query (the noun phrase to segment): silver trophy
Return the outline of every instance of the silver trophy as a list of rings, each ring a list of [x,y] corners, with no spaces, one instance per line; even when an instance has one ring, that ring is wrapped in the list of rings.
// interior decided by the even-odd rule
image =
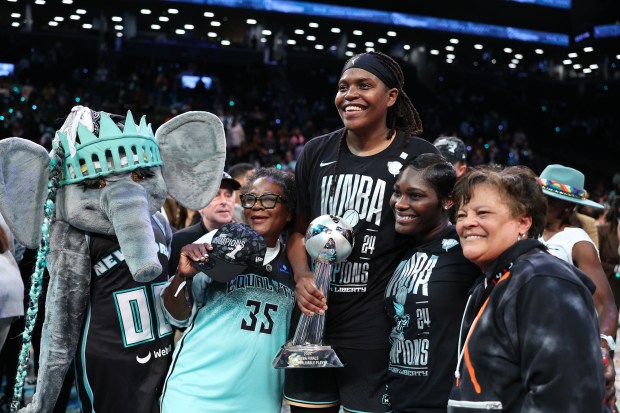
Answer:
[[[354,240],[352,226],[339,217],[328,215],[322,215],[313,220],[308,227],[305,237],[305,246],[308,253],[314,260],[314,277],[316,286],[327,299],[333,263],[344,261],[351,253]],[[302,313],[293,339],[284,345],[272,364],[276,368],[316,368],[343,367],[342,363],[331,346],[323,344],[325,320],[325,314],[316,314],[309,316]]]

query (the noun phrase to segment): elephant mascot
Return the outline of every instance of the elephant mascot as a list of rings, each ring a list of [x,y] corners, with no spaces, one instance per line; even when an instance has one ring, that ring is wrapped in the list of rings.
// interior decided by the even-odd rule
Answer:
[[[225,139],[222,123],[215,115],[205,112],[189,112],[175,117],[161,126],[155,133],[143,117],[137,126],[130,111],[125,118],[76,106],[56,134],[50,154],[40,146],[24,139],[11,138],[0,141],[0,212],[17,239],[30,248],[40,248],[32,277],[31,300],[27,313],[12,410],[18,409],[28,363],[28,349],[36,315],[43,271],[47,267],[50,277],[42,336],[37,388],[32,402],[20,412],[52,412],[70,363],[75,360],[76,385],[83,412],[157,412],[159,394],[171,357],[173,331],[164,318],[160,304],[160,293],[168,279],[168,249],[171,233],[168,223],[159,212],[168,193],[185,207],[197,210],[207,205],[218,191],[225,161]]]

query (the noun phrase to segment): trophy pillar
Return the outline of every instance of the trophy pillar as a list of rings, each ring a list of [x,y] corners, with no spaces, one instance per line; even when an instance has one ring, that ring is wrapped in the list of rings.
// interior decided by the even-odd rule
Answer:
[[[333,263],[345,261],[352,251],[354,240],[353,228],[351,224],[339,217],[331,215],[321,215],[313,220],[308,227],[305,237],[305,247],[310,257],[315,259],[314,279],[317,287],[327,299]],[[309,316],[302,313],[293,339],[284,345],[272,363],[275,368],[331,368],[344,367],[332,347],[323,343],[325,323],[325,314],[316,314]]]
[[[294,337],[290,342],[284,345],[272,364],[276,368],[326,368],[343,367],[342,363],[331,346],[327,346],[323,344],[323,339],[325,320],[325,314],[316,314],[309,316],[302,313]],[[332,264],[328,260],[318,259],[316,263],[315,272],[315,282],[317,286],[327,298],[332,268]]]

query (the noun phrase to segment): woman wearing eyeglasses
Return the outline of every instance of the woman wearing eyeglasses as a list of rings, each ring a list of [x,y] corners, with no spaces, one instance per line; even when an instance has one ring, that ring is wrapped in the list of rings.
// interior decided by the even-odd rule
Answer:
[[[287,338],[294,301],[294,279],[281,238],[293,216],[296,204],[296,189],[293,176],[274,168],[261,168],[255,172],[241,190],[241,204],[244,209],[245,221],[264,238],[267,249],[262,268],[246,271],[226,283],[214,282],[191,266],[192,261],[206,262],[212,247],[207,242],[213,231],[194,243],[183,247],[177,272],[162,295],[167,317],[172,324],[188,329],[177,344],[161,399],[161,412],[249,412],[280,413],[283,394],[283,371],[272,368],[271,361]],[[189,279],[194,279],[191,283],[182,284]]]

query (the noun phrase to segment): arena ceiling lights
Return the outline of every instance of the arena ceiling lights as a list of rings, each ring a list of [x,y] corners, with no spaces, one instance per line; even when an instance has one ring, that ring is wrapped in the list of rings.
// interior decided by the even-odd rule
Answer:
[[[568,36],[556,33],[542,39],[552,40],[545,46],[539,47],[541,35],[549,32],[526,31],[500,26],[352,7],[334,6],[318,3],[272,0],[219,0],[111,1],[104,3],[86,0],[69,4],[60,0],[37,0],[33,3],[22,0],[0,0],[7,17],[5,23],[9,30],[22,30],[29,21],[33,31],[84,32],[96,32],[106,30],[118,37],[156,38],[161,36],[188,45],[202,41],[215,43],[222,47],[236,46],[243,41],[244,33],[254,30],[260,43],[279,42],[290,52],[329,54],[344,57],[365,51],[378,49],[404,59],[419,54],[424,54],[432,61],[450,64],[454,63],[478,66],[495,65],[525,72],[537,70],[545,65],[562,65],[570,76],[599,72],[608,64],[618,66],[616,56],[620,50],[615,47],[606,50],[577,42],[567,48]],[[595,26],[590,37],[595,38],[620,36],[620,25]],[[573,58],[570,65],[562,64],[569,52],[579,54],[579,58]],[[286,21],[283,25],[282,13],[287,13]],[[496,28],[502,36],[493,37]],[[28,3],[33,15],[27,16]],[[371,24],[358,24],[360,20]],[[454,36],[459,31],[465,35]],[[529,37],[529,32],[537,34]]]
[[[213,7],[232,7],[276,14],[281,13],[319,18],[367,22],[382,26],[437,31],[437,36],[425,36],[424,44],[414,45],[404,37],[393,39],[397,34],[392,30],[388,31],[387,36],[369,28],[371,38],[360,30],[352,30],[353,36],[362,36],[366,41],[357,42],[362,48],[345,47],[346,42],[354,39],[350,30],[342,29],[344,43],[332,40],[332,46],[327,48],[321,45],[331,43],[322,36],[306,33],[305,37],[300,39],[288,39],[283,42],[292,48],[336,51],[341,47],[347,57],[363,51],[379,49],[393,53],[399,47],[405,54],[432,49],[438,58],[449,64],[459,60],[468,62],[476,67],[488,63],[526,71],[539,71],[558,64],[562,60],[561,49],[571,47],[571,40],[568,34],[481,23],[387,11],[312,2],[273,0],[164,0],[170,3],[183,3]],[[568,76],[582,76],[598,68],[597,61],[605,61],[603,56],[593,54],[588,60],[572,66]],[[573,0],[513,0],[516,2],[567,10],[571,8]],[[620,25],[593,27],[591,38],[620,36]],[[439,44],[436,39],[442,37],[438,32],[464,34],[467,40],[458,49],[459,40],[455,38],[448,39],[449,44]],[[546,45],[545,49],[519,46],[527,43]],[[475,37],[486,37],[486,47],[479,42],[473,43]],[[511,48],[501,44],[502,39],[510,43]],[[509,50],[504,56],[501,52],[502,48]],[[479,54],[471,53],[472,46]],[[264,37],[261,42],[267,42]]]
[[[317,3],[297,1],[273,0],[254,0],[250,2],[246,0],[166,0],[169,2],[197,4],[214,7],[221,7],[248,8],[254,10],[292,14],[357,21],[387,25],[463,34],[529,42],[548,44],[560,46],[568,46],[570,38],[567,34],[555,33],[489,24],[417,15],[404,13]]]

